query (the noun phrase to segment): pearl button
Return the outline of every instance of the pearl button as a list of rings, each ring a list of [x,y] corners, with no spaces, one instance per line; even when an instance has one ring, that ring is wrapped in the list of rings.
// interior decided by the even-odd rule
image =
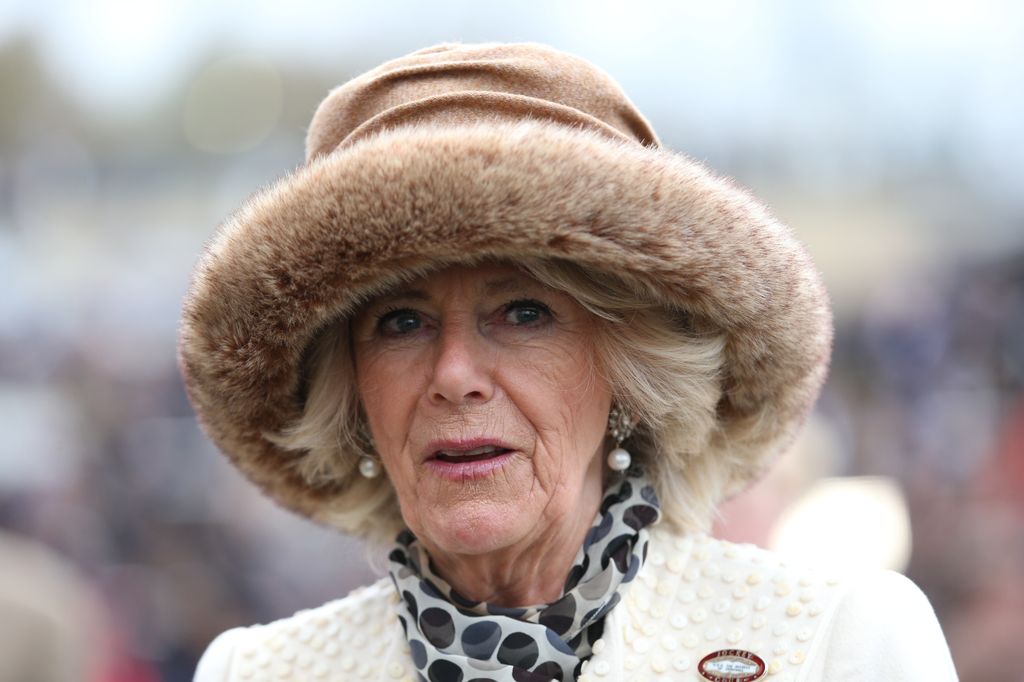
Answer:
[[[704,636],[707,641],[713,641],[719,638],[722,634],[722,629],[717,626],[712,626],[705,631]]]
[[[605,640],[602,638],[600,638],[594,642],[592,646],[592,650],[594,654],[601,654],[605,650],[606,646]]]
[[[726,571],[721,574],[721,579],[725,584],[730,584],[736,581],[737,576],[735,571]]]
[[[796,636],[799,641],[804,642],[809,640],[812,635],[812,631],[806,628],[799,631]]]
[[[333,641],[328,642],[324,648],[324,653],[327,655],[332,657],[337,655],[339,652],[339,647],[337,643]]]
[[[656,591],[659,595],[664,596],[668,596],[672,594],[673,590],[673,586],[665,581],[661,581],[658,585]]]
[[[774,675],[781,671],[783,666],[782,662],[778,659],[774,659],[769,663],[767,671],[769,675]]]
[[[663,618],[667,615],[667,610],[663,605],[659,603],[652,606],[650,610],[650,614],[654,619],[659,620]]]
[[[799,603],[794,602],[787,607],[786,612],[787,616],[792,617],[798,616],[802,612],[803,608]]]
[[[610,670],[610,664],[606,661],[598,661],[591,668],[595,674],[600,676],[604,676],[608,674]]]
[[[686,633],[681,639],[683,646],[690,649],[695,648],[698,642],[698,639],[695,634],[690,633]]]
[[[650,563],[654,566],[660,566],[665,563],[665,559],[664,555],[659,552],[653,552],[650,556]]]
[[[675,651],[678,647],[678,642],[675,637],[669,635],[665,635],[660,638],[660,643],[663,649],[667,651]]]
[[[739,553],[737,549],[733,546],[730,546],[725,549],[724,554],[727,558],[734,559],[738,557]]]
[[[802,603],[808,603],[814,600],[814,593],[808,590],[805,590],[800,594],[799,599]]]
[[[751,625],[754,629],[759,629],[766,624],[766,616],[758,614],[752,618]]]
[[[760,573],[755,573],[749,574],[746,580],[748,585],[755,586],[761,583],[763,579]]]
[[[742,599],[748,596],[750,589],[745,585],[739,585],[735,587],[732,594],[735,599]]]
[[[659,631],[659,627],[655,623],[651,622],[645,622],[642,628],[643,633],[648,636],[654,636]]]
[[[775,593],[778,596],[784,596],[788,595],[791,591],[789,584],[785,582],[781,582],[776,586]]]
[[[706,585],[702,585],[698,590],[697,595],[702,599],[708,599],[714,596],[714,590],[710,586]]]
[[[737,605],[733,610],[731,614],[732,619],[738,621],[744,619],[748,613],[748,609],[742,605]]]
[[[688,623],[687,617],[683,614],[676,613],[672,616],[670,620],[671,626],[677,629],[682,629],[686,627]]]
[[[684,589],[679,593],[678,598],[680,602],[687,603],[693,602],[696,598],[696,593],[691,589]]]
[[[689,568],[684,572],[683,576],[685,580],[689,582],[693,582],[698,579],[700,574],[697,568]]]
[[[756,600],[754,608],[759,611],[762,611],[766,609],[770,606],[771,602],[770,598],[766,596],[761,596]]]
[[[635,656],[630,655],[626,658],[624,663],[624,667],[628,670],[634,670],[638,668],[640,664],[640,659]]]
[[[716,564],[710,563],[705,565],[702,572],[705,577],[716,577],[720,572],[719,568]]]
[[[664,657],[659,656],[655,656],[651,661],[651,669],[656,673],[661,673],[666,671],[667,667],[667,663]]]
[[[667,566],[669,571],[673,573],[681,573],[684,567],[684,563],[679,557],[674,557],[669,560]]]
[[[822,607],[818,604],[814,603],[808,607],[808,614],[813,617],[820,615],[822,611]]]
[[[727,638],[730,643],[735,644],[739,642],[742,638],[742,631],[737,628],[735,628],[729,632]]]
[[[773,653],[780,656],[784,655],[788,650],[788,643],[782,640],[777,643],[773,649]]]
[[[802,663],[805,659],[805,654],[801,651],[796,651],[791,654],[789,658],[789,662],[794,665],[798,665]]]
[[[724,598],[719,600],[714,604],[713,609],[714,613],[721,614],[727,612],[731,608],[731,603],[728,599],[724,599]]]
[[[356,663],[355,659],[351,656],[345,655],[341,660],[340,666],[345,672],[352,671],[355,667]]]
[[[708,616],[708,612],[703,608],[700,607],[693,610],[690,614],[690,618],[693,622],[697,623],[701,623],[705,621]]]
[[[398,662],[394,662],[394,661],[389,664],[387,669],[390,676],[395,679],[398,679],[402,677],[404,672],[403,668]]]
[[[690,658],[686,656],[678,656],[673,659],[673,668],[677,671],[683,672],[690,668],[691,662]]]

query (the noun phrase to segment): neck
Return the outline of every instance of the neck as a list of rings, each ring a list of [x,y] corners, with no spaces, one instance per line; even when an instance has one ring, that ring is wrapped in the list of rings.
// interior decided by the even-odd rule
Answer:
[[[546,604],[554,601],[561,596],[564,583],[600,505],[604,490],[598,490],[582,500],[568,520],[547,529],[512,546],[480,555],[462,555],[443,552],[434,547],[424,544],[438,573],[460,594],[470,599],[508,608]]]

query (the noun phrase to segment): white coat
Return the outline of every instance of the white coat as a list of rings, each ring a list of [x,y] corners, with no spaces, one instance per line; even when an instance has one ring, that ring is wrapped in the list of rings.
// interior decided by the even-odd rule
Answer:
[[[700,535],[677,536],[658,526],[651,528],[648,557],[638,577],[625,588],[625,599],[607,615],[604,637],[594,644],[594,654],[584,667],[580,682],[633,680],[707,682],[697,669],[706,656],[725,649],[751,652],[764,661],[766,682],[944,682],[957,680],[950,653],[930,603],[917,586],[902,575],[891,571],[835,573],[793,565],[775,554],[750,545],[735,544]],[[388,577],[343,598],[268,624],[227,630],[209,645],[197,668],[194,682],[332,680],[418,680],[397,614],[400,601]]]

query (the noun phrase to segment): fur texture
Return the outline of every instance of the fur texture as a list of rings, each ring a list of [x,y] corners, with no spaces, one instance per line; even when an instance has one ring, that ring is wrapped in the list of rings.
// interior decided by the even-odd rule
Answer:
[[[221,226],[197,265],[181,319],[179,359],[188,394],[208,435],[251,480],[284,506],[316,519],[344,506],[344,482],[316,488],[301,478],[293,465],[303,453],[282,451],[261,435],[294,421],[302,410],[304,352],[319,331],[367,297],[440,260],[455,262],[470,255],[512,259],[525,254],[566,258],[628,277],[669,305],[687,310],[699,327],[722,330],[728,338],[719,414],[723,432],[703,461],[727,462],[735,491],[760,474],[766,463],[791,442],[817,396],[828,369],[832,337],[831,309],[820,276],[802,245],[749,194],[685,156],[595,130],[538,118],[471,123],[435,122],[376,130],[329,154],[317,154],[304,166],[254,196]]]

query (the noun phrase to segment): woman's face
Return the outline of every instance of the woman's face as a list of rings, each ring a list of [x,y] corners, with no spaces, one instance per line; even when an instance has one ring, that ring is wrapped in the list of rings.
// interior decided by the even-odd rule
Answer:
[[[580,509],[596,508],[601,494],[602,446],[611,399],[609,387],[597,371],[592,344],[596,318],[566,294],[552,290],[512,266],[456,266],[422,277],[366,304],[352,320],[353,350],[359,393],[379,455],[396,490],[405,522],[430,550],[476,555],[533,542],[581,519]]]

